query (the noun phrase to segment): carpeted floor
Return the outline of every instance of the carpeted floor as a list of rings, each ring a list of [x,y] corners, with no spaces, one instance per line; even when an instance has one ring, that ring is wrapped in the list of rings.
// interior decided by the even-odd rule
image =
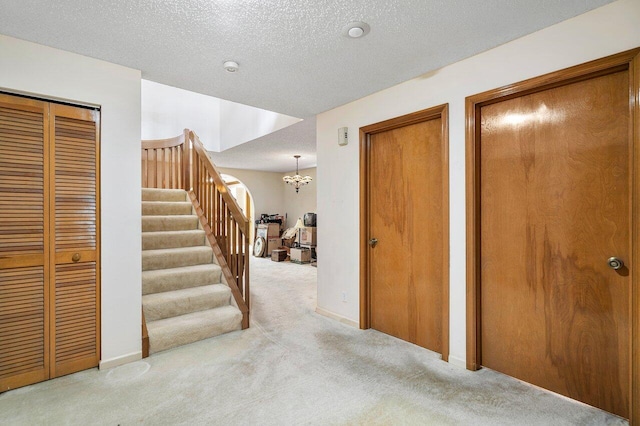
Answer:
[[[94,369],[16,390],[0,395],[0,425],[11,425],[265,425],[623,425],[627,422],[596,409],[551,394],[489,370],[471,372],[442,362],[436,354],[375,331],[361,331],[314,313],[316,294],[316,269],[310,266],[254,258],[251,265],[253,308],[252,326],[249,330],[236,332],[156,354],[144,360],[105,371]]]

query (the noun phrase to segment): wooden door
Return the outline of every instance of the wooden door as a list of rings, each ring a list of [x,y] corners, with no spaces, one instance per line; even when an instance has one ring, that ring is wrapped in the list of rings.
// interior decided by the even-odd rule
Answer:
[[[6,390],[96,366],[99,360],[99,257],[98,252],[99,170],[98,161],[99,115],[97,111],[0,94],[0,391]]]
[[[0,392],[20,386],[46,379],[49,374],[49,296],[47,260],[49,255],[49,223],[45,220],[49,212],[48,170],[49,154],[43,147],[48,137],[48,105],[44,102],[12,97],[0,94]]]
[[[364,209],[364,240],[374,239],[378,242],[364,245],[367,268],[364,292],[369,298],[363,305],[367,311],[364,325],[442,354],[446,360],[448,352],[448,189],[446,105],[363,128],[366,202]]]
[[[51,273],[53,318],[51,322],[51,335],[54,339],[51,368],[53,377],[97,366],[99,361],[99,306],[97,302],[99,295],[98,268],[98,218],[99,204],[98,187],[99,165],[97,161],[99,129],[99,119],[97,111],[63,105],[51,104],[50,132],[53,136],[51,147],[55,172],[51,179],[55,195],[51,200],[51,224],[53,247],[51,261]]]
[[[631,174],[633,164],[632,121],[629,100],[632,79],[628,67],[615,66],[592,73],[577,76],[574,68],[573,78],[475,106],[475,119],[479,127],[477,143],[478,189],[478,254],[479,361],[482,365],[627,418],[630,414],[631,334]],[[607,263],[610,257],[619,258],[627,265],[615,271]]]

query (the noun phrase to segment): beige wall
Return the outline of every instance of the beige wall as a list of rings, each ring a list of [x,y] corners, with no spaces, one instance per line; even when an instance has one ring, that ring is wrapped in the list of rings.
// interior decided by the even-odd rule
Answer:
[[[332,225],[318,227],[318,240],[332,250],[323,250],[318,267],[318,308],[357,322],[359,317],[359,240],[366,237],[359,234],[359,153],[358,132],[360,127],[445,103],[449,103],[450,144],[450,362],[463,367],[466,355],[465,338],[465,272],[465,97],[640,46],[640,0],[620,0],[454,64],[321,114],[317,118],[318,197],[318,213],[321,223]],[[337,146],[337,128],[349,126],[350,139],[348,146]],[[348,300],[342,301],[343,292]]]
[[[300,188],[298,194],[292,186],[287,185],[282,182],[282,177],[286,175],[294,175],[296,171],[280,174],[280,181],[284,193],[283,208],[288,213],[287,228],[294,226],[298,218],[303,218],[304,214],[310,212],[316,213],[317,199],[317,183],[316,168],[299,170],[299,174],[303,176],[308,175],[314,179],[308,184]]]
[[[22,92],[45,98],[63,100],[73,103],[88,103],[101,106],[101,323],[101,366],[121,363],[141,358],[141,339],[140,335],[141,313],[141,209],[140,114],[141,72],[87,57],[0,35],[0,88],[12,92]]]
[[[298,171],[302,175],[309,175],[314,179],[311,183],[301,188],[297,194],[294,188],[284,183],[282,179],[284,175],[294,175],[295,171],[287,173],[270,172],[225,168],[217,168],[221,172],[235,177],[247,186],[254,200],[255,208],[254,216],[257,220],[262,213],[287,215],[286,228],[295,226],[297,218],[302,218],[306,212],[316,212],[316,168],[312,168]]]
[[[219,172],[233,176],[241,181],[249,190],[254,201],[254,215],[257,220],[263,213],[270,214],[285,214],[284,205],[284,195],[282,189],[283,183],[281,173],[238,169],[224,168],[218,168]]]

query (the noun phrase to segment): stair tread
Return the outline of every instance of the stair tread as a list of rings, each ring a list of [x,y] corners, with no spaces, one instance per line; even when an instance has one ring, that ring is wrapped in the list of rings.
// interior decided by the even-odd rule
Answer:
[[[187,266],[180,267],[146,271],[142,271],[142,275],[143,279],[161,275],[182,274],[186,272],[194,272],[207,271],[212,269],[217,270],[221,269],[219,265],[212,263],[208,264],[203,264]]]
[[[142,232],[170,231],[187,230],[191,230],[198,229],[199,220],[197,216],[192,214],[187,215],[146,215],[142,216]]]
[[[185,201],[142,201],[142,216],[171,215],[192,215],[192,203]]]
[[[187,201],[187,192],[181,189],[164,189],[146,188],[142,188],[142,201]]]
[[[238,309],[230,304],[226,306],[148,322],[147,326],[150,342],[150,352],[153,353],[212,337],[232,331],[241,329],[242,315]]]
[[[142,251],[142,270],[145,271],[149,270],[168,269],[185,266],[201,264],[208,264],[213,262],[213,249],[209,246],[192,246],[188,247],[182,247],[147,250]]]
[[[223,284],[212,284],[203,286],[193,287],[158,293],[155,293],[142,296],[142,303],[147,321],[151,321],[183,315],[191,313],[224,306],[230,304],[231,292],[229,287]]]
[[[212,252],[212,248],[210,246],[206,246],[201,246],[180,247],[172,248],[157,249],[147,250],[142,250],[142,256],[144,257],[146,256],[163,255],[170,253],[180,254],[185,253],[189,253]]]
[[[193,204],[189,201],[183,201],[185,200],[179,201],[174,201],[154,200],[142,200],[142,204],[145,205],[158,205],[169,204],[182,205],[186,205],[190,206]]]
[[[146,231],[142,233],[143,235],[154,236],[165,236],[169,238],[174,235],[189,234],[193,234],[204,235],[205,231],[201,229],[189,229],[187,230],[183,230],[161,231]]]
[[[203,297],[210,294],[226,293],[230,294],[230,288],[224,284],[219,283],[217,284],[213,284],[182,289],[150,294],[142,296],[142,300],[143,306],[167,300],[179,300],[192,297]]]
[[[190,214],[186,215],[148,215],[142,216],[143,220],[145,219],[150,220],[158,220],[162,218],[170,220],[178,220],[188,218],[197,218],[197,216],[193,214]]]
[[[163,269],[150,270],[142,272],[142,285],[143,295],[158,293],[199,286],[217,284],[221,282],[221,269],[219,265],[211,263],[202,264]]]

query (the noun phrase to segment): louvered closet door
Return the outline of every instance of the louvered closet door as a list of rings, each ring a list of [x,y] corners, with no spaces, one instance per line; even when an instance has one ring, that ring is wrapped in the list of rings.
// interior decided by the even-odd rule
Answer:
[[[49,254],[49,226],[47,221],[49,196],[48,185],[48,153],[45,148],[48,137],[47,115],[48,107],[47,103],[0,94],[0,392],[44,380],[49,376],[49,297],[47,261]]]
[[[54,310],[51,325],[51,335],[53,339],[51,376],[54,377],[97,366],[99,361],[99,291],[98,214],[99,208],[98,179],[99,175],[98,152],[99,124],[97,112],[81,108],[52,104],[50,126],[54,172],[52,185],[54,196],[51,200],[51,231],[55,249],[52,254],[52,306]]]

